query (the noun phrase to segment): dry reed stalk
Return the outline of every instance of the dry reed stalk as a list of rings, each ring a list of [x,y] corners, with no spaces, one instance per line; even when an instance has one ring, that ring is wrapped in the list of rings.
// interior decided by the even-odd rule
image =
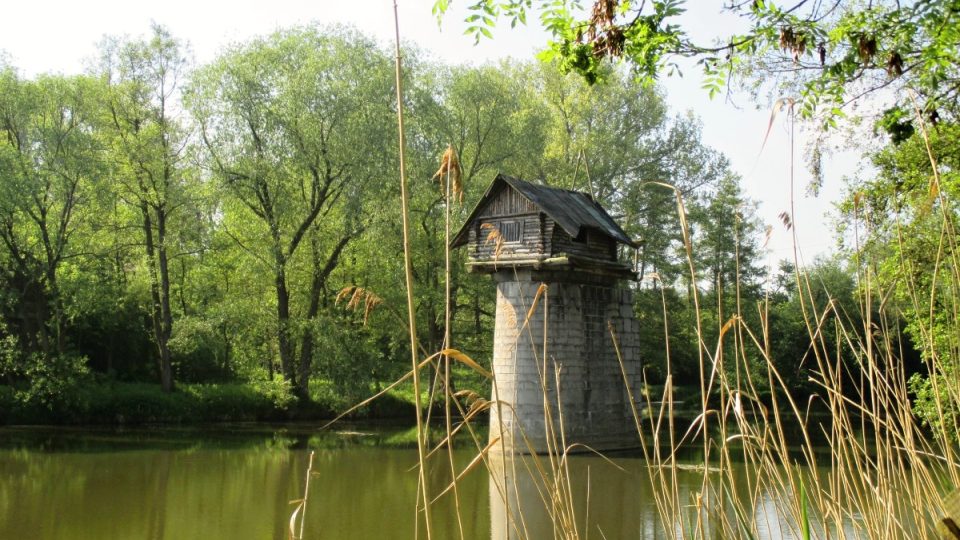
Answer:
[[[944,419],[960,402],[960,392],[954,385],[936,390],[934,399],[942,421],[929,438],[912,412],[898,327],[885,307],[894,290],[882,286],[868,260],[857,249],[862,326],[843,313],[832,299],[821,307],[814,301],[817,285],[803,267],[794,239],[795,285],[811,347],[800,361],[811,363],[811,380],[821,391],[803,406],[780,372],[772,353],[768,299],[757,305],[758,327],[748,324],[739,284],[734,291],[735,313],[723,313],[722,303],[716,304],[719,336],[711,346],[704,342],[692,244],[681,197],[672,186],[660,184],[675,191],[691,284],[699,354],[701,399],[699,415],[685,435],[676,440],[674,394],[666,300],[661,288],[667,352],[667,372],[659,412],[645,424],[634,404],[632,414],[648,466],[648,475],[662,531],[684,537],[760,537],[760,531],[780,530],[804,537],[936,538],[934,525],[940,519],[945,481],[956,485],[960,472],[953,443],[957,435]],[[432,453],[450,444],[457,431],[466,426],[479,450],[466,469],[453,475],[450,491],[465,473],[483,463],[494,478],[492,484],[506,504],[509,525],[519,538],[530,538],[521,509],[510,509],[510,492],[519,501],[516,482],[518,471],[537,479],[536,489],[560,537],[578,538],[580,533],[575,508],[562,410],[555,416],[547,388],[551,371],[558,394],[561,362],[549,359],[547,288],[539,287],[517,335],[529,337],[543,392],[547,456],[524,459],[520,470],[514,455],[505,456],[502,477],[487,458],[491,448],[507,439],[502,431],[483,445],[469,422],[479,412],[494,405],[503,430],[503,414],[516,414],[501,399],[492,373],[494,400],[485,403],[473,395],[469,411],[464,411],[458,399],[452,399],[465,423],[451,430]],[[689,506],[681,498],[676,454],[702,433],[704,462],[700,490]],[[957,286],[956,237],[945,216],[935,271]],[[932,310],[934,298],[922,298],[918,284],[907,283],[908,296],[918,314],[927,302]],[[542,299],[544,321],[542,345],[534,344],[531,322]],[[931,354],[928,361],[930,374],[948,374],[950,359]],[[919,321],[925,350],[934,351],[932,319]],[[811,417],[811,410],[821,406],[829,415],[824,426]],[[828,455],[819,455],[813,438],[818,435],[825,439]],[[534,448],[521,428],[516,446]],[[764,405],[759,387],[766,383],[772,406]],[[773,511],[757,516],[760,501],[768,501]],[[665,438],[670,449],[666,461],[662,458],[660,448]],[[610,331],[625,378],[617,336]],[[748,471],[745,480],[734,474],[736,466]],[[437,353],[456,360],[452,348]],[[791,194],[793,187],[792,129],[791,122]],[[904,261],[904,274],[913,276],[909,261]],[[649,393],[645,394],[647,410],[654,411]],[[791,200],[790,228],[796,236]],[[800,447],[792,445],[793,433],[799,434]],[[854,355],[856,364],[847,364],[846,354]],[[583,528],[589,531],[589,513]],[[708,398],[719,403],[714,410]]]
[[[795,279],[811,344],[808,354],[815,367],[814,382],[824,391],[822,401],[830,413],[830,426],[823,430],[831,454],[825,479],[815,472],[819,462],[812,439],[809,411],[816,401],[811,399],[803,414],[772,358],[768,319],[769,301],[758,306],[761,327],[752,330],[744,321],[741,290],[735,291],[736,313],[717,317],[729,321],[720,328],[720,339],[728,334],[732,353],[727,357],[719,340],[711,360],[714,366],[708,381],[701,370],[701,425],[707,458],[715,445],[723,483],[733,485],[734,441],[744,466],[755,472],[744,495],[721,487],[705,473],[695,516],[679,514],[662,503],[678,494],[678,487],[654,480],[654,492],[664,530],[687,535],[756,536],[759,522],[743,519],[753,514],[762,493],[774,494],[774,504],[780,516],[791,516],[787,522],[774,515],[772,524],[800,535],[845,537],[844,527],[855,526],[858,533],[871,537],[932,537],[934,531],[922,521],[910,521],[911,514],[931,517],[931,504],[942,491],[938,478],[955,478],[957,471],[946,436],[937,435],[932,443],[925,438],[911,411],[904,370],[880,367],[899,365],[897,331],[882,308],[874,318],[873,310],[892,294],[887,290],[874,297],[874,277],[863,274],[861,304],[865,326],[851,329],[832,301],[815,313],[814,288],[797,255]],[[762,404],[750,365],[752,356],[761,357],[773,403],[772,412]],[[799,473],[789,464],[796,459],[786,433],[797,428],[802,437],[801,462],[814,473]],[[664,409],[673,422],[671,377],[669,364],[660,419],[650,427],[658,443]],[[950,244],[954,239],[945,222],[940,260],[955,256]],[[861,359],[862,371],[851,373],[841,357],[848,350]],[[719,435],[710,436],[704,425],[711,414],[718,416]],[[706,395],[719,395],[720,408],[713,412],[705,404]],[[946,373],[939,358],[933,355],[930,373]],[[662,463],[657,452],[653,454],[654,479],[661,473]],[[691,276],[695,275],[688,236],[684,236]],[[671,464],[684,439],[674,443],[671,428]],[[808,515],[816,515],[819,522],[809,529]],[[926,329],[927,348],[932,349],[932,332]],[[957,281],[953,264],[944,274]],[[850,514],[862,515],[862,523],[850,522]],[[787,414],[782,416],[779,400],[784,398]],[[944,389],[952,403],[958,403],[950,389]],[[850,393],[864,397],[859,402],[849,397]],[[837,343],[831,352],[828,336]],[[847,381],[860,379],[852,389]],[[942,411],[950,404],[937,403]],[[733,515],[722,509],[729,504]],[[922,301],[913,295],[917,307]]]
[[[408,328],[409,332],[416,420],[417,424],[417,443],[419,466],[419,488],[423,505],[426,536],[428,540],[432,537],[429,488],[426,478],[424,438],[425,428],[421,415],[419,364],[417,356],[418,346],[414,297],[408,211],[409,194],[408,196],[405,168],[405,136],[403,112],[402,63],[401,58],[399,24],[397,1],[393,0],[393,5],[395,28],[395,75],[398,129],[399,159],[399,171],[401,191],[401,205],[405,277],[408,314]]]
[[[445,265],[444,336],[444,349],[452,349],[451,284],[452,278],[450,237],[451,221],[450,206],[454,195],[459,194],[460,203],[463,197],[462,172],[456,151],[451,143],[443,154],[440,167],[434,178],[445,177],[445,191],[444,214],[445,238],[444,243]],[[453,454],[453,439],[451,403],[452,395],[450,360],[449,355],[443,354],[444,379],[443,384],[446,437],[450,470],[453,477],[453,489],[457,522],[461,539],[464,538],[463,526],[460,514],[460,499],[457,487],[457,478]]]
[[[313,464],[315,452],[311,451],[309,457],[308,467],[306,473],[303,498],[291,501],[290,502],[297,505],[290,518],[289,523],[289,536],[290,540],[302,540],[304,536],[305,517],[309,495],[310,480],[313,474]],[[299,529],[296,525],[299,517]]]
[[[432,178],[441,182],[441,190],[444,195],[445,201],[449,202],[455,200],[462,204],[464,193],[462,168],[456,150],[450,143],[441,157],[441,165]]]

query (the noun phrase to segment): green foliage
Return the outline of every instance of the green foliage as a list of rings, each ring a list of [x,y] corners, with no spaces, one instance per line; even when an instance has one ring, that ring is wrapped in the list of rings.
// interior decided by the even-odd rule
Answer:
[[[100,144],[94,133],[96,110],[92,102],[99,88],[97,81],[87,77],[42,76],[33,81],[21,79],[10,67],[0,70],[0,250],[6,269],[0,276],[9,299],[3,307],[17,324],[10,327],[26,351],[52,355],[66,353],[65,324],[71,301],[61,290],[60,279],[65,272],[77,270],[70,261],[79,251],[73,241],[88,228],[95,215],[84,207],[94,194],[104,169]]]
[[[798,275],[792,263],[782,261],[776,280],[780,285],[771,292],[771,300],[767,314],[770,354],[778,372],[788,386],[800,392],[813,393],[816,389],[811,383],[811,372],[817,369],[817,353],[835,362],[840,359],[846,366],[846,373],[859,373],[858,359],[841,334],[844,329],[855,335],[864,326],[859,304],[855,269],[838,257],[818,259]],[[820,326],[819,339],[811,339],[810,327],[816,328],[819,322]]]
[[[910,138],[915,132],[912,122],[913,114],[900,108],[895,107],[886,110],[876,124],[876,128],[883,131],[889,135],[892,143],[896,145],[904,142]]]
[[[176,104],[187,65],[185,47],[164,28],[154,24],[151,36],[145,39],[106,38],[101,46],[102,56],[96,74],[107,85],[99,99],[102,117],[101,134],[111,152],[113,165],[111,171],[116,225],[141,231],[137,242],[143,247],[139,253],[127,252],[138,263],[137,274],[149,284],[149,298],[146,311],[150,313],[152,336],[159,358],[161,384],[167,392],[173,389],[173,369],[169,344],[174,323],[171,301],[171,263],[180,252],[197,251],[203,227],[184,219],[187,215],[200,217],[205,209],[196,200],[198,182],[187,164],[187,129]],[[180,258],[180,270],[186,272],[186,262]]]
[[[164,392],[157,384],[98,381],[86,378],[69,387],[60,384],[53,399],[29,389],[0,385],[0,424],[148,424],[161,423],[190,424],[212,422],[302,420],[330,419],[353,404],[334,391],[313,391],[311,401],[299,402],[290,383],[278,377],[271,381],[263,380],[247,383],[199,384],[182,383],[175,392]],[[351,414],[350,418],[413,418],[412,397],[392,392],[379,401]]]
[[[21,363],[19,358],[20,350],[16,337],[8,334],[5,323],[0,319],[0,378],[12,378],[17,372]]]
[[[389,168],[391,132],[383,129],[390,121],[391,80],[389,59],[367,38],[349,30],[303,27],[283,31],[237,46],[196,73],[185,101],[200,126],[205,161],[223,190],[222,228],[235,243],[273,276],[276,347],[282,373],[305,397],[313,361],[311,332],[325,294],[329,294],[328,281],[348,243],[366,227],[365,204],[371,203],[381,183],[372,181]],[[298,310],[297,301],[306,305]]]
[[[759,297],[760,285],[764,272],[761,266],[761,249],[759,242],[762,226],[756,215],[756,204],[748,199],[742,192],[739,178],[729,173],[721,178],[714,191],[703,195],[703,202],[696,202],[690,212],[690,219],[693,224],[696,265],[709,290],[722,297],[726,313],[735,313],[734,305],[737,297],[752,299]]]
[[[919,373],[914,373],[909,380],[910,391],[915,395],[914,410],[928,428],[935,433],[955,434],[960,432],[960,402],[956,401],[955,390],[950,387],[951,381],[945,380],[942,374],[938,374],[932,377]],[[952,375],[956,373],[956,367],[952,364],[946,371]]]
[[[27,358],[21,375],[30,383],[17,393],[17,399],[25,403],[43,407],[49,410],[60,409],[68,409],[78,405],[77,389],[88,380],[89,370],[86,365],[86,358],[67,354],[44,357],[36,352]]]
[[[926,100],[922,109],[933,117],[938,109],[956,112],[960,26],[960,7],[955,0],[908,2],[885,0],[866,3],[854,0],[827,3],[796,1],[784,6],[768,1],[717,3],[714,8],[747,22],[743,33],[717,32],[715,45],[696,42],[681,22],[688,2],[677,0],[642,2],[595,0],[587,11],[578,2],[482,0],[470,5],[466,33],[489,38],[499,16],[514,22],[527,20],[530,13],[540,14],[540,25],[550,36],[548,57],[557,59],[563,68],[581,74],[590,85],[602,79],[604,59],[626,59],[641,82],[649,83],[666,71],[675,72],[677,58],[694,58],[702,69],[704,88],[714,97],[736,79],[756,88],[774,79],[797,95],[803,117],[823,116],[827,127],[833,124],[848,103],[880,88],[915,88]],[[913,107],[904,91],[894,97],[901,108],[912,111]],[[447,0],[434,2],[434,14],[443,15],[451,2]],[[697,3],[696,10],[710,9]]]
[[[119,424],[168,423],[176,423],[188,421],[199,421],[194,401],[189,394],[182,392],[169,393],[161,391],[160,387],[155,384],[137,383],[117,383],[108,385],[91,385],[85,388],[84,397],[85,408],[64,411],[66,418],[71,418],[73,422]]]
[[[409,352],[400,275],[401,234],[394,175],[395,155],[392,59],[373,40],[347,28],[297,27],[235,45],[192,72],[181,42],[156,25],[145,38],[106,38],[92,78],[22,80],[12,69],[3,71],[6,132],[46,117],[45,108],[75,106],[83,122],[74,153],[49,160],[78,179],[75,200],[67,189],[51,184],[48,213],[59,216],[70,209],[61,240],[62,257],[47,260],[42,227],[31,218],[44,179],[58,180],[45,166],[18,176],[17,160],[41,162],[49,158],[24,155],[9,139],[0,142],[0,189],[11,196],[0,200],[0,236],[10,240],[0,245],[0,320],[8,323],[2,374],[17,400],[17,418],[69,421],[145,422],[324,416],[346,408],[407,373]],[[693,382],[699,363],[690,290],[715,279],[689,284],[674,191],[655,183],[670,181],[685,198],[695,231],[726,263],[735,258],[708,222],[720,215],[737,229],[737,195],[711,197],[732,186],[726,159],[702,144],[696,118],[671,115],[659,90],[606,63],[594,67],[604,85],[590,85],[566,71],[562,54],[552,64],[508,63],[476,67],[436,65],[407,50],[405,54],[414,279],[418,291],[416,321],[427,355],[440,349],[445,336],[443,280],[451,279],[453,346],[482,361],[490,352],[496,297],[490,279],[465,272],[465,251],[454,251],[448,277],[444,265],[446,210],[455,232],[497,171],[587,192],[613,212],[642,247],[635,259],[644,281],[638,291],[638,316],[655,331],[642,333],[650,350],[648,373],[662,380],[667,370],[665,324],[670,330],[672,373]],[[463,167],[463,196],[447,202],[433,177],[441,153],[452,143]],[[336,300],[337,292],[358,285],[378,300],[355,310]],[[410,405],[401,390],[362,414],[407,414]],[[488,392],[490,383],[470,370],[454,369],[454,386]],[[165,397],[145,381],[175,379],[182,388]],[[31,128],[32,149],[45,150],[48,132]],[[755,254],[745,248],[737,262],[748,275]],[[558,29],[571,22],[556,10],[545,22]],[[744,218],[741,239],[755,233]],[[71,364],[66,358],[89,358],[88,364]]]
[[[929,138],[917,133],[898,144],[891,145],[872,156],[877,175],[857,181],[843,205],[847,230],[868,230],[869,236],[860,239],[859,250],[854,254],[863,275],[869,278],[871,295],[885,298],[886,312],[902,318],[902,331],[923,362],[923,371],[911,378],[911,389],[916,395],[915,410],[937,435],[954,440],[958,438],[957,404],[960,400],[957,384],[960,358],[960,320],[957,316],[957,300],[960,296],[960,266],[958,258],[956,218],[960,210],[956,202],[960,196],[960,167],[955,150],[960,131],[955,124],[943,124],[927,133]]]
[[[178,318],[174,324],[169,345],[178,379],[187,382],[196,382],[220,380],[227,380],[232,376],[231,367],[227,362],[225,347],[221,330],[215,319],[188,315]]]

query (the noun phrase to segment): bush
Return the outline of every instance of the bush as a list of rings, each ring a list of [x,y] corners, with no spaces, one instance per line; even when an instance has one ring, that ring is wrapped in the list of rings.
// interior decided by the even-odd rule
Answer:
[[[196,414],[197,405],[194,399],[180,392],[164,393],[158,385],[142,383],[91,384],[83,389],[87,405],[82,423],[131,424],[154,423],[178,423],[190,421]]]
[[[41,406],[51,411],[65,411],[77,408],[82,405],[78,391],[81,385],[89,380],[89,370],[86,364],[86,358],[67,354],[55,355],[46,358],[36,353],[30,355],[23,369],[23,375],[29,385],[17,394],[17,398],[25,403]]]
[[[272,380],[260,380],[250,383],[255,392],[272,404],[273,408],[286,411],[296,403],[296,396],[294,395],[292,385],[281,377],[277,377]]]
[[[57,386],[58,391],[50,393],[54,387],[44,387],[46,391],[37,391],[38,385],[15,387],[0,385],[0,424],[139,424],[172,423],[176,424],[235,421],[278,421],[296,419],[329,419],[353,405],[331,392],[332,385],[321,383],[311,385],[313,397],[310,401],[298,403],[290,384],[280,378],[243,383],[203,384],[180,384],[174,392],[166,393],[156,384],[94,380],[89,377],[70,385]],[[403,395],[388,394],[349,416],[356,418],[414,418],[413,404]]]
[[[212,381],[227,381],[232,375],[226,360],[227,354],[224,342],[214,322],[196,317],[184,316],[175,322],[169,345],[175,367],[177,380],[187,382]]]

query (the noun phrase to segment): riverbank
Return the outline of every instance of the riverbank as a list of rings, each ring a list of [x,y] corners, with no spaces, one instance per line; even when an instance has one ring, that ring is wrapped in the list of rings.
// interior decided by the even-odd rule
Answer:
[[[238,382],[205,384],[180,384],[174,392],[164,393],[157,384],[105,381],[81,383],[52,396],[21,391],[8,386],[0,385],[0,425],[130,425],[153,424],[194,424],[214,422],[260,422],[324,420],[333,418],[353,404],[339,396],[323,383],[312,385],[310,400],[298,401],[281,381]],[[399,392],[391,392],[350,414],[350,419],[416,419],[412,396]]]

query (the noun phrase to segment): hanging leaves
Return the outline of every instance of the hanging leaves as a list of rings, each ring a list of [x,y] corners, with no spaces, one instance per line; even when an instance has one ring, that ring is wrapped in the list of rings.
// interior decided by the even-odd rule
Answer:
[[[794,61],[797,62],[801,56],[805,53],[807,44],[807,38],[804,33],[797,31],[790,27],[785,27],[781,29],[779,40],[780,48],[791,53]],[[825,52],[820,54],[825,54]]]
[[[857,51],[861,61],[865,63],[869,63],[877,51],[877,43],[874,37],[866,35],[859,35],[857,42]]]

